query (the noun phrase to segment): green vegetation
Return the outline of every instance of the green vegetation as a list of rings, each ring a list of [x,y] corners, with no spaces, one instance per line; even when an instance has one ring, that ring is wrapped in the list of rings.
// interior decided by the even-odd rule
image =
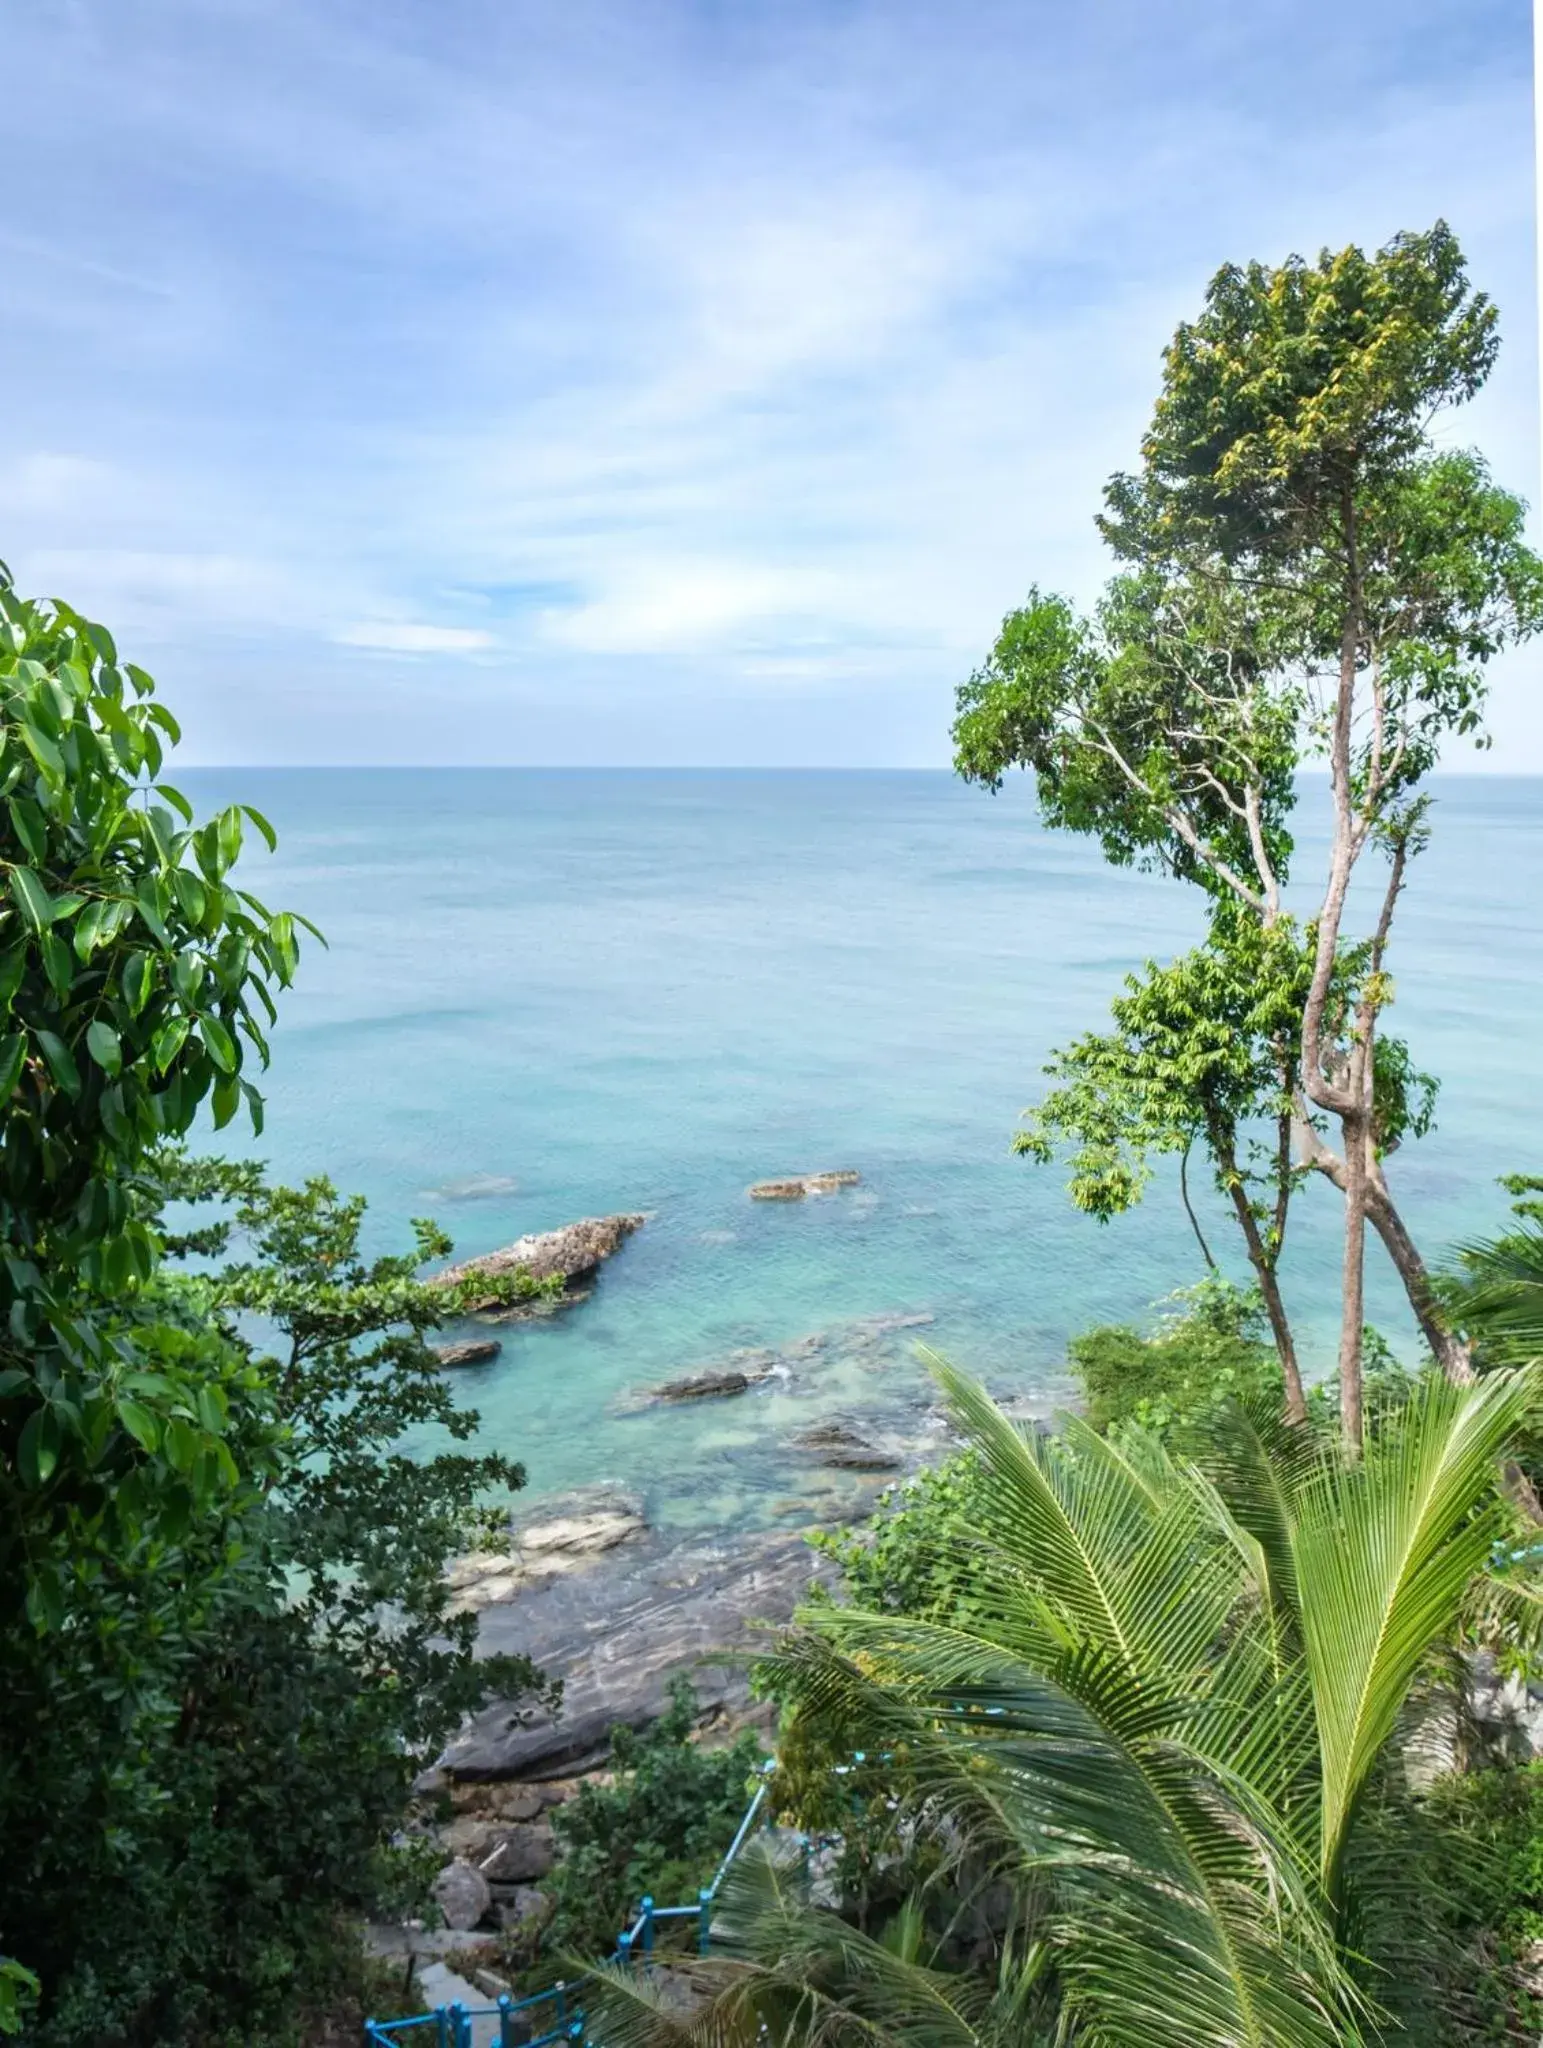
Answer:
[[[1210,929],[1201,949],[1129,980],[1110,1035],[1079,1040],[1051,1066],[1058,1085],[1025,1130],[1025,1148],[1042,1158],[1068,1148],[1078,1203],[1106,1217],[1139,1197],[1150,1155],[1204,1149],[1236,1220],[1271,1322],[1293,1415],[1306,1404],[1276,1276],[1295,1181],[1317,1171],[1341,1191],[1346,1205],[1339,1371],[1346,1438],[1361,1441],[1364,1225],[1379,1232],[1435,1358],[1458,1381],[1472,1369],[1462,1337],[1451,1329],[1384,1173],[1389,1153],[1430,1124],[1434,1087],[1381,1022],[1395,992],[1387,961],[1397,903],[1429,832],[1427,778],[1448,739],[1481,739],[1485,665],[1499,649],[1534,632],[1543,616],[1543,567],[1522,541],[1523,505],[1492,483],[1479,456],[1436,443],[1431,423],[1481,388],[1498,348],[1494,308],[1469,286],[1456,239],[1441,225],[1367,256],[1357,249],[1219,271],[1199,317],[1175,334],[1138,472],[1111,479],[1100,528],[1122,567],[1090,619],[1039,590],[1006,620],[989,660],[960,690],[955,736],[959,772],[995,788],[1013,766],[1032,769],[1047,822],[1095,837],[1109,861],[1163,868],[1204,892]],[[1334,822],[1316,918],[1305,928],[1284,910],[1299,768],[1320,759],[1330,767]],[[1349,923],[1350,881],[1368,852],[1386,862],[1379,906],[1359,935]]]
[[[187,1162],[174,1147],[203,1107],[218,1125],[262,1105],[246,1073],[297,961],[297,919],[269,912],[231,878],[247,825],[272,838],[256,813],[232,807],[202,826],[159,773],[176,725],[102,629],[65,608],[25,603],[0,579],[0,999],[0,1294],[0,1841],[0,2025],[36,2047],[294,2041],[305,2005],[358,1973],[358,1950],[340,1920],[396,1896],[403,1874],[389,1847],[414,1773],[469,1704],[540,1682],[524,1663],[473,1666],[471,1622],[445,1616],[444,1563],[477,1537],[519,1468],[462,1450],[477,1420],[453,1404],[426,1337],[465,1308],[465,1290],[423,1287],[417,1269],[450,1247],[426,1225],[401,1255],[364,1260],[361,1209],[318,1181],[301,1190],[269,1189],[257,1168]],[[170,1203],[220,1200],[214,1224],[180,1232]],[[430,1458],[405,1455],[403,1434],[432,1429],[453,1446]]]
[[[621,1726],[611,1733],[611,1783],[582,1783],[575,1798],[555,1810],[552,1820],[561,1858],[542,1888],[548,1906],[538,1923],[539,1949],[561,1963],[572,1956],[606,1956],[642,1898],[651,1895],[659,1906],[689,1904],[711,1880],[745,1812],[762,1754],[754,1734],[744,1733],[728,1746],[712,1748],[694,1741],[699,1716],[695,1692],[686,1678],[672,1683],[669,1707],[660,1719],[641,1733]],[[694,1942],[697,1923],[691,1921],[684,1931]]]
[[[900,1852],[893,1881],[912,1890],[870,1936],[810,1904],[795,1866],[746,1872],[734,1957],[702,1974],[715,2005],[682,2023],[677,2001],[634,1983],[610,1991],[608,2041],[713,2040],[762,2018],[785,2041],[878,2030],[895,2041],[1061,2038],[1149,2043],[1366,2043],[1396,2032],[1429,2043],[1466,2040],[1476,1987],[1459,1963],[1468,1901],[1451,1901],[1453,1943],[1426,1945],[1427,1970],[1416,1987],[1403,1953],[1423,1925],[1424,1884],[1456,1876],[1467,1850],[1440,1803],[1422,1807],[1398,1764],[1409,1714],[1428,1709],[1443,1653],[1458,1643],[1514,1512],[1496,1485],[1498,1463],[1536,1397],[1535,1375],[1498,1372],[1461,1389],[1431,1375],[1351,1460],[1332,1426],[1283,1423],[1274,1403],[1217,1410],[1199,1463],[1175,1457],[1148,1431],[1104,1437],[1077,1421],[1053,1438],[1018,1429],[961,1375],[939,1368],[955,1419],[972,1441],[970,1516],[949,1527],[975,1587],[968,1613],[922,1618],[885,1606],[816,1604],[779,1648],[774,1676],[809,1744],[882,1751],[897,1841],[931,1853],[911,1869]],[[1504,1906],[1511,1939],[1522,1940],[1528,1868]]]

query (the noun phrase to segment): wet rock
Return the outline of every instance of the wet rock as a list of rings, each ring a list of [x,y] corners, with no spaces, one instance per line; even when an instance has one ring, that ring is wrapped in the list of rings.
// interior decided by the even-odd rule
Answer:
[[[895,1445],[872,1440],[848,1424],[833,1421],[814,1425],[798,1432],[789,1440],[794,1448],[817,1454],[821,1463],[838,1469],[859,1472],[879,1472],[900,1470],[906,1462],[903,1450]]]
[[[582,1219],[553,1231],[527,1235],[501,1250],[453,1265],[433,1277],[433,1284],[448,1286],[485,1277],[499,1280],[523,1272],[538,1280],[560,1277],[568,1289],[595,1273],[646,1220],[642,1214],[620,1214],[607,1217]],[[468,1305],[472,1313],[481,1310],[497,1311],[501,1306],[493,1297],[481,1303],[474,1300]]]
[[[465,1861],[457,1860],[446,1866],[433,1881],[432,1894],[447,1927],[456,1930],[467,1930],[476,1926],[491,1907],[491,1894],[486,1880],[478,1869]]]
[[[859,1184],[861,1177],[856,1170],[836,1170],[763,1181],[752,1185],[747,1192],[751,1200],[774,1201],[801,1200],[807,1196],[833,1193],[844,1187]]]
[[[508,1896],[500,1895],[497,1902],[497,1913],[501,1924],[506,1931],[519,1926],[523,1922],[542,1916],[547,1909],[547,1901],[544,1894],[536,1887],[518,1885],[511,1888]]]
[[[446,1367],[461,1367],[487,1362],[499,1356],[503,1346],[498,1339],[472,1339],[433,1347],[439,1363]]]
[[[653,1402],[686,1403],[705,1399],[729,1397],[743,1393],[771,1378],[775,1370],[774,1354],[768,1353],[749,1354],[741,1364],[727,1363],[663,1383],[650,1390],[648,1398]]]

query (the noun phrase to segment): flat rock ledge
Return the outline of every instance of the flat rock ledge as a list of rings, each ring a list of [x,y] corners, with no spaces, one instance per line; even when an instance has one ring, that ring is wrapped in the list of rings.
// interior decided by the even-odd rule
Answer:
[[[801,1200],[810,1195],[820,1196],[837,1192],[841,1188],[858,1184],[862,1176],[855,1170],[843,1169],[762,1181],[752,1185],[747,1191],[749,1199],[763,1201],[784,1201]]]
[[[558,1715],[523,1716],[511,1702],[494,1703],[478,1713],[449,1745],[431,1777],[455,1796],[459,1786],[564,1779],[606,1762],[612,1726],[646,1727],[666,1709],[670,1679],[683,1671],[691,1677],[705,1718],[740,1717],[752,1709],[747,1664],[767,1642],[755,1623],[786,1623],[816,1580],[834,1585],[835,1569],[810,1550],[802,1533],[780,1530],[730,1537],[704,1536],[667,1546],[658,1536],[617,1547],[582,1572],[527,1582],[515,1596],[486,1605],[480,1615],[479,1652],[525,1654],[564,1686]]]
[[[644,1535],[647,1525],[640,1496],[616,1488],[598,1487],[577,1490],[512,1523],[507,1548],[472,1552],[452,1562],[446,1573],[451,1613],[481,1610],[513,1599],[528,1587],[582,1571],[609,1552]]]
[[[524,1272],[537,1280],[560,1277],[568,1289],[593,1275],[646,1220],[645,1215],[633,1213],[581,1219],[554,1231],[526,1235],[505,1248],[447,1267],[433,1277],[432,1284],[447,1286],[481,1278],[502,1279]],[[468,1306],[469,1313],[498,1310],[502,1305],[492,1298],[485,1302],[472,1301]]]

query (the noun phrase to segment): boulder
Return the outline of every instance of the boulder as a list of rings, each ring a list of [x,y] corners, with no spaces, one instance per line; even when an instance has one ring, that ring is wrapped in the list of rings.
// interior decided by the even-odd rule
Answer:
[[[498,1900],[498,1916],[502,1926],[507,1931],[534,1917],[539,1917],[548,1909],[545,1895],[535,1887],[519,1885],[512,1888],[508,1896]]]
[[[774,1201],[800,1200],[809,1195],[821,1195],[835,1192],[841,1188],[859,1183],[861,1176],[856,1170],[835,1170],[764,1181],[754,1184],[747,1191],[751,1200]]]
[[[482,1278],[503,1279],[523,1272],[538,1280],[560,1277],[568,1289],[596,1271],[646,1220],[642,1214],[620,1214],[607,1217],[582,1219],[554,1231],[526,1235],[505,1248],[450,1266],[433,1276],[432,1284],[448,1286]],[[500,1304],[491,1297],[486,1303],[468,1303],[471,1311],[499,1309]]]
[[[526,1826],[505,1832],[501,1840],[481,1859],[478,1867],[481,1875],[491,1884],[526,1884],[544,1877],[551,1869],[555,1860],[555,1840],[550,1826]]]
[[[487,1362],[499,1356],[503,1346],[498,1339],[472,1339],[432,1347],[439,1362],[444,1367],[461,1367]]]
[[[490,1909],[491,1897],[487,1881],[478,1869],[459,1859],[444,1867],[433,1881],[432,1894],[448,1929],[465,1930],[475,1927]]]

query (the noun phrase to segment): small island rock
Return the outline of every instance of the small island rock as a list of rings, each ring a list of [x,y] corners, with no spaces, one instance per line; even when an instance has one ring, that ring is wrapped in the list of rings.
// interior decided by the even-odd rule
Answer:
[[[800,1200],[811,1194],[827,1194],[860,1182],[861,1176],[856,1170],[843,1169],[770,1180],[754,1184],[747,1191],[750,1199],[766,1201]]]
[[[507,1247],[446,1268],[433,1277],[433,1284],[448,1286],[480,1278],[501,1279],[523,1272],[538,1280],[560,1277],[567,1288],[593,1274],[646,1220],[642,1214],[622,1214],[582,1219],[556,1230],[526,1235]],[[498,1308],[498,1302],[492,1298],[485,1304],[467,1304],[474,1313],[479,1307]]]
[[[498,1339],[471,1339],[433,1347],[439,1363],[445,1367],[463,1367],[490,1361],[500,1355],[502,1345]]]

